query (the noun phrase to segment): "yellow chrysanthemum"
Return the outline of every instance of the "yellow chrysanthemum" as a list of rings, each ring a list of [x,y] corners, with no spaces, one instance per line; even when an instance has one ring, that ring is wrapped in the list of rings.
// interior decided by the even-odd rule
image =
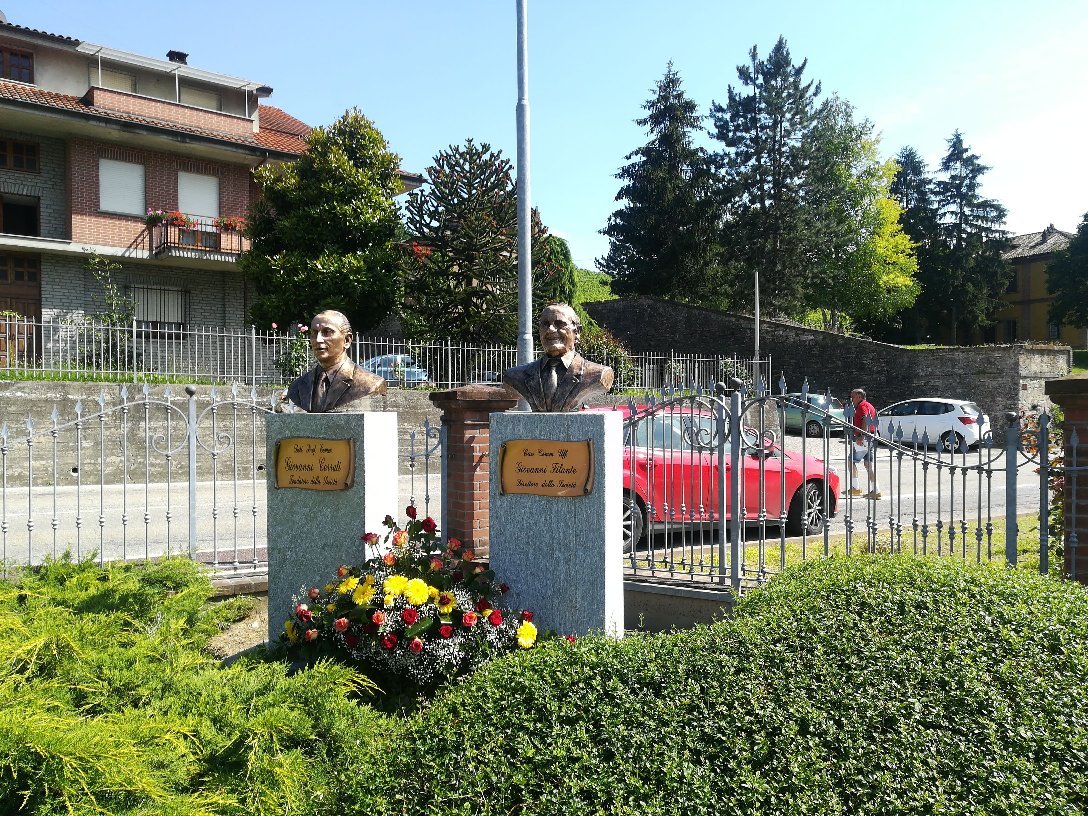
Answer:
[[[384,596],[384,607],[389,608],[393,606],[395,596],[388,594]]]
[[[336,608],[335,604],[331,603],[330,603],[326,605],[326,610],[331,613],[335,612]]]
[[[396,596],[402,594],[409,582],[405,576],[401,575],[391,575],[384,580],[383,585],[384,594]]]
[[[369,584],[365,582],[361,584],[353,591],[352,599],[355,604],[362,606],[369,604],[376,593],[372,580]]]
[[[367,586],[374,586],[374,577],[372,573],[367,573],[363,580],[363,584]]]
[[[436,604],[439,611],[443,614],[447,614],[451,612],[456,605],[456,598],[451,592],[442,592],[437,594]]]
[[[430,587],[426,582],[418,578],[414,578],[408,581],[403,591],[406,598],[411,604],[418,605],[425,603],[430,597]]]
[[[431,586],[433,587],[429,587],[429,599],[433,601],[437,599],[439,595],[439,590],[435,587]]]
[[[285,622],[285,631],[288,637],[291,642],[297,642],[299,638],[296,627],[293,621],[289,620]]]
[[[518,645],[524,649],[529,649],[534,645],[537,638],[537,629],[530,621],[525,621],[521,623],[516,632]]]
[[[335,583],[329,583],[324,586],[324,592],[327,593],[332,592],[335,587]]]
[[[352,576],[343,580],[338,587],[338,592],[341,594],[347,594],[353,592],[360,580],[357,577]]]

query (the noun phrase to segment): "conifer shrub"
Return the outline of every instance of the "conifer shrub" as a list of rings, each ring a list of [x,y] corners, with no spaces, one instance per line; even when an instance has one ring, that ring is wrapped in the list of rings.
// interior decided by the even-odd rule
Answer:
[[[356,787],[358,812],[474,814],[1009,814],[1088,813],[1088,593],[1083,586],[1023,572],[935,559],[861,556],[804,563],[742,599],[732,618],[717,625],[664,635],[555,641],[491,664],[441,697],[413,723],[388,772],[401,782],[394,788]]]

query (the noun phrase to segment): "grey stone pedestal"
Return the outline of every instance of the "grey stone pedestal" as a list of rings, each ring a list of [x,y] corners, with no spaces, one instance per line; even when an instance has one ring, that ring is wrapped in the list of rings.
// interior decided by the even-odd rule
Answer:
[[[385,533],[381,523],[386,515],[398,516],[397,414],[384,412],[272,415],[267,418],[266,457],[268,478],[267,513],[269,641],[275,643],[291,610],[291,597],[305,587],[322,586],[332,580],[339,565],[361,563],[365,556],[360,538],[366,532]],[[278,441],[290,437],[309,437],[325,439],[354,439],[355,475],[353,486],[345,490],[327,491],[275,487],[275,451]]]
[[[490,431],[490,563],[499,578],[513,588],[503,604],[533,611],[537,627],[565,634],[581,635],[593,631],[623,636],[622,542],[622,418],[618,412],[587,412],[579,413],[492,413]],[[564,497],[501,493],[498,455],[504,442],[535,439],[576,442],[590,440],[594,459],[593,490],[587,495]]]

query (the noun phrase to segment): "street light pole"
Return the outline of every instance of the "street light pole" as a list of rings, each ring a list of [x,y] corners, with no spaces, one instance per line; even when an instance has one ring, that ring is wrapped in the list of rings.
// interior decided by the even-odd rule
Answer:
[[[759,279],[759,270],[757,265],[754,271],[754,360],[753,369],[755,382],[753,384],[758,396],[762,396],[762,387],[760,383],[762,382],[760,358],[760,302]]]
[[[532,278],[531,255],[531,207],[527,36],[527,0],[517,0],[517,67],[518,89],[517,114],[517,209],[518,231],[518,327],[517,365],[525,365],[533,360]]]

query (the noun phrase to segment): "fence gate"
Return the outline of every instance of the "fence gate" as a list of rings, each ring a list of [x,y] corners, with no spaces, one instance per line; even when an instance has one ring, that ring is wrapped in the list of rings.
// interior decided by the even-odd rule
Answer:
[[[859,433],[852,427],[852,405],[840,411],[832,399],[809,401],[807,383],[799,395],[787,395],[782,381],[776,397],[759,385],[746,393],[743,382],[733,379],[730,391],[720,384],[713,393],[696,389],[666,392],[616,409],[625,412],[624,499],[625,566],[629,575],[657,579],[678,579],[721,585],[739,591],[758,584],[791,563],[838,554],[906,552],[1019,565],[1050,572],[1056,558],[1064,558],[1064,573],[1080,554],[1075,534],[1063,535],[1062,506],[1076,508],[1077,462],[1062,462],[1063,433],[1077,434],[1044,413],[1004,416],[1008,430],[970,447],[955,434],[935,439],[915,431],[905,435],[903,421],[883,420],[877,434]],[[852,461],[855,437],[872,447],[871,468]],[[856,492],[851,492],[851,467],[857,467]],[[1064,491],[1065,502],[1051,500]]]

